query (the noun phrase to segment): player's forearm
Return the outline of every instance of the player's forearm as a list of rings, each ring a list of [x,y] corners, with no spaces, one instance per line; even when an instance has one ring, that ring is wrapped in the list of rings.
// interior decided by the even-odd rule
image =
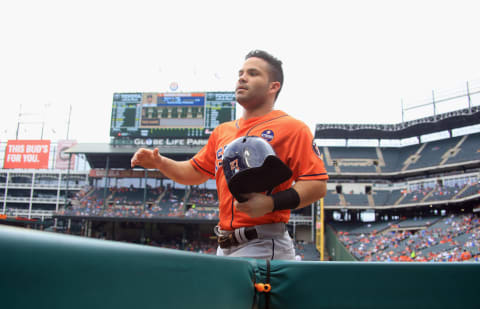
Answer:
[[[272,211],[276,211],[290,209],[297,209],[305,207],[325,196],[326,192],[326,181],[315,180],[311,181],[299,181],[291,188],[283,191],[277,192],[269,196],[259,193],[251,193],[243,194],[247,201],[243,202],[234,201],[234,205],[237,210],[247,213],[250,217],[254,218],[262,216]]]
[[[297,192],[300,198],[300,203],[297,207],[297,209],[305,207],[317,201],[322,198],[326,195],[326,181],[322,180],[314,180],[310,181],[297,181],[293,187]]]
[[[164,157],[163,156],[157,165],[157,169],[164,175],[168,178],[178,183],[186,185],[197,185],[203,183],[208,180],[208,176],[201,173],[194,168],[189,161],[177,161]]]

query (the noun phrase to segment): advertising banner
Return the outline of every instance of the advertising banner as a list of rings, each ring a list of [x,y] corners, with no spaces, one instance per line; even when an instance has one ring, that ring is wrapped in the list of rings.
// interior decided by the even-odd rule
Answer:
[[[57,148],[55,166],[56,169],[73,169],[75,165],[76,155],[72,154],[70,162],[70,166],[68,165],[69,161],[69,154],[66,154],[64,151],[77,144],[77,141],[73,140],[58,140],[57,144]]]
[[[50,140],[8,140],[5,152],[4,168],[33,169],[48,169],[49,156],[50,150]]]

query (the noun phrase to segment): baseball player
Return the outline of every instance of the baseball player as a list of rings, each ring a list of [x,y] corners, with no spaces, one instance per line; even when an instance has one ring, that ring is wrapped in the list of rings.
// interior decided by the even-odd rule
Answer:
[[[206,145],[189,161],[174,161],[159,154],[158,150],[139,149],[131,159],[131,166],[140,166],[159,169],[166,177],[186,185],[198,185],[210,179],[216,179],[219,202],[219,222],[215,229],[219,243],[216,255],[265,259],[296,260],[293,242],[286,229],[286,224],[289,220],[291,210],[305,207],[325,196],[328,176],[319,152],[309,128],[302,122],[293,118],[282,111],[274,109],[274,104],[283,85],[283,75],[282,62],[266,52],[257,50],[247,53],[245,61],[238,73],[238,80],[236,86],[236,100],[244,109],[240,119],[222,124],[215,128]],[[284,162],[292,171],[291,178],[280,184],[268,195],[264,193],[248,193],[244,195],[244,201],[240,202],[235,199],[229,190],[222,166],[222,155],[229,143],[242,136],[258,136],[266,140],[273,148],[278,158]]]

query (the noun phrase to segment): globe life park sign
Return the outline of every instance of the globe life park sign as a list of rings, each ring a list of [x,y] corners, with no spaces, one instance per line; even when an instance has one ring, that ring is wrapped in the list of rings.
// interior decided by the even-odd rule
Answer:
[[[202,146],[207,145],[208,139],[202,138],[134,138],[132,141],[134,146]]]

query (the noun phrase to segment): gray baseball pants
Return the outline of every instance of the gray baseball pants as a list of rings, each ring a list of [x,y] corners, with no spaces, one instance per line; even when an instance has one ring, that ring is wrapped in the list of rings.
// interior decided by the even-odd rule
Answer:
[[[217,256],[242,257],[258,259],[279,260],[295,260],[295,251],[293,241],[287,231],[285,223],[275,223],[271,224],[259,225],[255,226],[258,235],[257,239],[250,240],[242,243],[237,246],[233,246],[227,249],[217,248]],[[215,232],[218,234],[227,233],[231,231],[222,231],[217,227]]]

